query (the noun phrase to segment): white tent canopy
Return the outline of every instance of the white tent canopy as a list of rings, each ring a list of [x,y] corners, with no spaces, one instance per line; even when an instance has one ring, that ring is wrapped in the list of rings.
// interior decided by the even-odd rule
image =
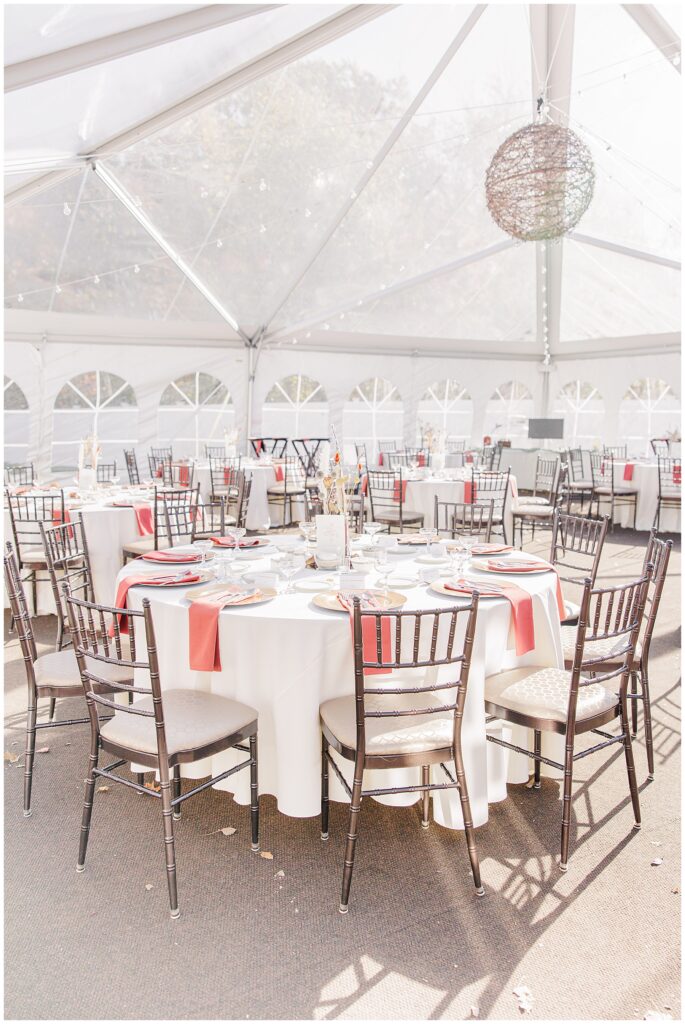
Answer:
[[[677,392],[680,315],[680,44],[678,7],[639,5],[232,5],[7,6],[6,11],[6,324],[8,377],[22,389],[31,412],[27,449],[36,454],[54,444],[54,404],[62,386],[80,372],[123,372],[136,394],[139,421],[130,440],[144,442],[159,434],[161,393],[176,376],[207,369],[229,391],[236,426],[259,433],[272,387],[283,378],[304,375],[323,385],[330,426],[343,433],[348,397],[364,379],[388,379],[402,396],[404,434],[413,438],[425,390],[438,381],[459,383],[473,401],[470,436],[479,437],[497,388],[515,380],[530,393],[534,412],[552,412],[568,385],[588,383],[603,396],[606,434],[619,436],[622,402],[640,379],[663,380]],[[532,120],[540,96],[551,118],[575,129],[591,150],[596,170],[595,195],[579,226],[561,243],[516,244],[496,226],[485,205],[484,172],[503,139]],[[547,341],[552,363],[539,373]]]

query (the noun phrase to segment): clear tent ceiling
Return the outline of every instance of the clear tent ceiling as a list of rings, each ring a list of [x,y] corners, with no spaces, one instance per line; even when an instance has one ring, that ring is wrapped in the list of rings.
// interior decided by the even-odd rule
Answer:
[[[491,157],[507,136],[533,119],[535,58],[531,51],[531,7],[487,5],[477,18],[471,5],[402,6],[373,10],[321,5],[245,7],[240,19],[6,93],[6,307],[15,309],[221,324],[223,309],[247,338],[265,332],[267,345],[310,331],[501,342],[511,346],[540,341],[536,245],[514,245],[493,222],[485,205],[484,176]],[[564,240],[558,317],[560,343],[672,332],[679,330],[680,140],[679,14],[676,6],[657,9],[674,41],[659,48],[621,5],[566,7],[572,26],[572,75],[550,114],[561,116],[568,102],[568,122],[591,148],[597,172],[595,196],[573,239]],[[6,66],[21,62],[205,8],[135,5],[88,7],[12,5],[6,8]],[[121,148],[115,137],[204,89],[209,101]],[[131,197],[132,213],[82,159],[100,150],[97,160]],[[204,296],[134,215],[137,209],[202,284]],[[14,202],[10,193],[45,174],[49,185]],[[217,81],[252,68],[242,85],[217,95]],[[319,30],[337,19],[353,18],[340,31]],[[551,39],[548,74],[553,73],[558,48]],[[437,73],[455,38],[461,43]],[[289,56],[273,62],[278,46]]]

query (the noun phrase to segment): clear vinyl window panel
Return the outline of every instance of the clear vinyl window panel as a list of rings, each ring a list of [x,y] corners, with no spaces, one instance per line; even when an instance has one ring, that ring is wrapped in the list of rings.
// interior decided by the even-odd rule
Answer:
[[[532,394],[526,386],[518,381],[514,380],[504,383],[496,388],[487,404],[484,419],[484,434],[491,437],[493,441],[518,439],[517,441],[528,438],[528,419],[534,416],[534,402]]]
[[[569,445],[587,447],[600,445],[605,426],[605,410],[603,398],[596,387],[587,381],[575,380],[566,384],[558,393],[551,416],[564,419],[564,442]]]
[[[680,439],[681,421],[681,401],[666,381],[657,378],[645,377],[633,382],[622,399],[619,409],[619,436],[633,454],[649,455],[651,451],[649,443],[651,439],[669,437]]]
[[[364,380],[353,389],[343,409],[343,432],[345,440],[344,453],[345,461],[355,462],[355,444],[365,444],[370,464],[375,464],[378,454],[380,441],[395,441],[400,447],[404,425],[404,408],[401,396],[396,386],[386,379],[377,377]]]
[[[175,456],[200,458],[204,453],[204,445],[212,441],[222,442],[235,431],[235,412],[231,395],[222,381],[208,373],[197,371],[182,376],[168,384],[162,393],[158,413],[158,440],[162,446],[171,445]]]
[[[136,396],[130,384],[117,374],[98,370],[81,373],[65,383],[56,396],[53,414],[52,471],[69,471],[77,469],[80,443],[87,437],[95,437],[101,449],[100,461],[117,461],[123,470],[123,448],[134,447],[138,438],[138,412]]]
[[[329,437],[329,409],[326,393],[321,384],[309,377],[301,374],[292,374],[275,383],[267,393],[262,410],[262,431],[265,436],[302,437]]]
[[[4,416],[4,458],[5,464],[13,464],[27,462],[30,438],[30,415],[28,401],[24,393],[17,383],[5,375],[4,380],[3,404]]]
[[[432,383],[424,392],[418,406],[417,440],[421,442],[426,429],[429,428],[443,436],[445,440],[456,440],[471,438],[473,415],[473,402],[467,390],[457,381],[449,378]]]

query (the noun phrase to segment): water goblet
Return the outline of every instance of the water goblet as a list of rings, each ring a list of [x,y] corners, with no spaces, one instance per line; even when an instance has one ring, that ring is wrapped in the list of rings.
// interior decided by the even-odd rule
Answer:
[[[199,540],[195,540],[192,546],[199,551],[202,557],[201,567],[204,569],[207,560],[207,556],[213,545],[211,540],[203,539]]]
[[[282,562],[282,569],[287,581],[287,585],[284,592],[286,594],[294,593],[293,580],[302,567],[304,563],[302,556],[299,552],[293,551],[287,551]]]
[[[377,535],[383,528],[383,524],[373,521],[369,521],[364,523],[363,527],[364,533],[371,537],[372,546],[376,546],[377,542]]]
[[[388,579],[393,567],[389,558],[387,549],[383,546],[376,549],[375,558],[375,567],[384,596],[387,597],[388,589]]]

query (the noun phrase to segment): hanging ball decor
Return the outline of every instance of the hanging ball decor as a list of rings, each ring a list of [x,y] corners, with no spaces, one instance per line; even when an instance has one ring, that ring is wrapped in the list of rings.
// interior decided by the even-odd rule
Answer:
[[[589,149],[576,133],[556,123],[538,122],[524,127],[507,138],[497,151],[486,173],[486,197],[488,209],[498,226],[509,235],[523,241],[539,241],[559,238],[575,227],[589,206],[594,191],[595,169]]]

